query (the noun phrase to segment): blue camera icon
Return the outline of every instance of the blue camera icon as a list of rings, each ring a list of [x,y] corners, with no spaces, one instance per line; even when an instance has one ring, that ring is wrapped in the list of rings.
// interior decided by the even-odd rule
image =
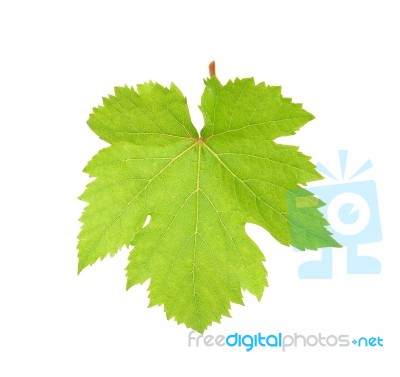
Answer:
[[[318,206],[321,200],[325,205],[319,208],[322,213],[329,223],[328,229],[332,234],[335,240],[347,249],[347,274],[379,274],[381,270],[381,265],[378,259],[370,256],[358,256],[358,245],[362,244],[378,242],[382,240],[382,234],[376,185],[373,180],[351,182],[352,178],[371,168],[372,164],[368,159],[352,176],[349,182],[342,182],[335,184],[323,186],[307,187],[308,191],[314,195],[305,196],[304,190],[291,191],[288,195],[288,202],[289,216],[296,217],[302,212],[307,212],[307,207]],[[332,248],[322,248],[321,253],[321,259],[316,261],[308,261],[301,264],[298,271],[300,279],[327,279],[332,278]],[[342,174],[344,180],[347,160],[347,151],[339,151],[339,156]],[[318,163],[317,170],[334,179],[339,181],[324,165]]]

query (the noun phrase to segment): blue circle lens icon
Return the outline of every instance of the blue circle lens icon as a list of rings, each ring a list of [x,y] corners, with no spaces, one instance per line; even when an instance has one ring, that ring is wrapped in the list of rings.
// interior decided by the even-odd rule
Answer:
[[[327,214],[329,223],[336,232],[347,236],[359,234],[367,227],[370,220],[370,209],[368,204],[362,196],[353,192],[345,192],[334,197],[328,206]]]

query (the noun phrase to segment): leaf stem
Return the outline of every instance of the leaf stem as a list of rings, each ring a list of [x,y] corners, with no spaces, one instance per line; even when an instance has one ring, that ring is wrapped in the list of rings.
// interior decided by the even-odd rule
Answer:
[[[212,77],[216,75],[216,67],[214,59],[209,65],[209,73],[210,77]]]

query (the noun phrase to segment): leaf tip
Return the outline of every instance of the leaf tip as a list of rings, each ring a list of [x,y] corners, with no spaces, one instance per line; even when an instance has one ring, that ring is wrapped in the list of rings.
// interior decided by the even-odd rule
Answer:
[[[78,261],[77,275],[79,276],[81,272],[85,269],[86,265],[85,266],[82,262],[81,264],[81,260]]]

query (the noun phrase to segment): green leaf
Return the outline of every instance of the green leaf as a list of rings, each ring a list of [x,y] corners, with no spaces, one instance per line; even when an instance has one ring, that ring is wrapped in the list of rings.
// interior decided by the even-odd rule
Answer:
[[[323,204],[303,187],[308,182],[321,179],[310,159],[298,151],[297,147],[274,143],[274,139],[292,134],[313,118],[311,114],[281,95],[280,87],[267,86],[263,83],[255,84],[253,79],[238,79],[223,86],[215,76],[206,81],[200,107],[206,122],[200,136],[191,122],[186,99],[173,83],[169,89],[152,82],[137,86],[137,91],[128,87],[115,88],[115,95],[103,99],[103,106],[95,108],[88,121],[90,128],[111,146],[100,151],[83,170],[96,179],[89,183],[81,198],[88,203],[81,218],[83,225],[79,238],[79,271],[108,255],[114,255],[123,247],[133,245],[127,268],[127,288],[150,280],[149,290],[150,306],[163,305],[167,316],[202,333],[213,322],[220,322],[222,316],[228,316],[232,303],[243,304],[241,291],[246,290],[260,299],[267,284],[267,273],[263,265],[264,257],[259,248],[245,233],[245,223],[256,223],[268,230],[280,243],[304,250],[330,246],[339,246],[326,229],[327,223],[318,209]],[[152,218],[148,225],[143,226],[148,215]]]

